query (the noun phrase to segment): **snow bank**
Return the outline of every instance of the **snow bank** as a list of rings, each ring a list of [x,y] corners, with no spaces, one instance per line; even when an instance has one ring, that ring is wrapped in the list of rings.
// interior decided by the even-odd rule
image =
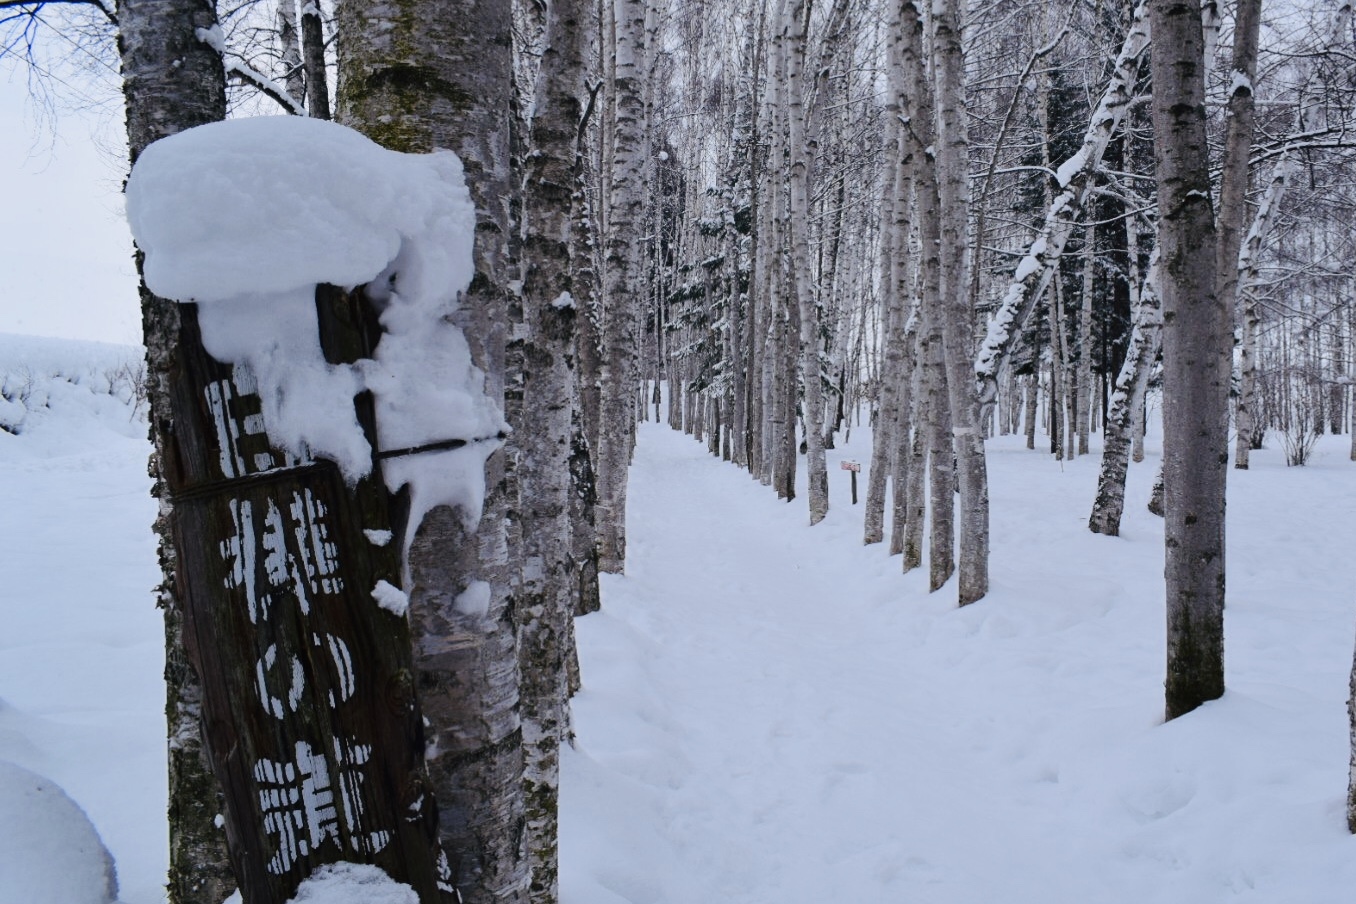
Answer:
[[[296,117],[265,117],[213,123],[163,139],[145,150],[128,181],[127,206],[134,237],[146,254],[146,284],[161,296],[198,303],[205,347],[216,359],[247,367],[258,383],[269,439],[297,457],[318,456],[335,461],[350,481],[369,473],[373,454],[353,413],[352,397],[369,389],[376,399],[378,438],[384,452],[402,452],[389,460],[382,473],[391,491],[410,484],[415,502],[409,536],[426,510],[440,504],[460,505],[469,519],[477,518],[483,493],[483,462],[507,427],[498,406],[483,394],[484,374],[474,366],[465,337],[449,319],[473,274],[474,212],[458,158],[449,152],[413,156],[386,150],[354,131],[334,123]],[[346,365],[327,364],[319,345],[313,288],[322,282],[349,288],[366,283],[384,331],[373,358]],[[459,451],[444,448],[455,439],[469,443]]]
[[[0,699],[0,761],[42,776],[45,790],[34,801],[8,768],[0,790],[0,904],[106,900],[92,878],[79,893],[70,883],[96,872],[91,821],[117,864],[122,900],[130,904],[162,903],[167,854],[163,660],[163,623],[152,590],[161,579],[151,527],[158,508],[150,493],[145,412],[127,380],[139,373],[143,352],[137,347],[0,334],[0,382],[28,387],[18,432],[0,431]],[[47,839],[39,857],[31,854],[40,837]],[[47,822],[32,819],[34,806]]]
[[[117,899],[117,881],[113,860],[85,812],[55,782],[14,764],[0,760],[0,845],[0,904],[109,904]]]
[[[51,339],[0,333],[0,433],[19,434],[36,428],[49,418],[54,409],[80,415],[79,420],[95,419],[127,435],[144,435],[144,425],[136,422],[144,396],[144,367],[140,348],[102,343]]]
[[[344,862],[319,866],[298,888],[297,893],[287,904],[418,904],[418,896],[410,886],[394,881],[380,867]],[[243,904],[238,890],[222,904]]]
[[[380,867],[350,863],[338,863],[319,867],[312,875],[302,882],[289,904],[418,904],[418,896],[410,886],[394,881]]]

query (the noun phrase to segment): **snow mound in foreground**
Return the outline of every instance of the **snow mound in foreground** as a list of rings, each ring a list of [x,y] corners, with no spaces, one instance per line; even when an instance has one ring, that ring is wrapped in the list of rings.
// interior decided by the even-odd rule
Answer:
[[[6,815],[0,822],[0,904],[110,904],[117,899],[117,879],[112,858],[85,812],[54,782],[15,764],[0,760],[0,811]]]
[[[302,882],[290,904],[418,904],[418,896],[411,887],[393,880],[380,867],[351,863],[338,863],[319,867],[312,875]]]
[[[287,904],[418,904],[418,896],[410,886],[393,880],[380,867],[344,862],[320,866],[300,884],[296,894]],[[237,890],[224,904],[240,904],[241,896]]]

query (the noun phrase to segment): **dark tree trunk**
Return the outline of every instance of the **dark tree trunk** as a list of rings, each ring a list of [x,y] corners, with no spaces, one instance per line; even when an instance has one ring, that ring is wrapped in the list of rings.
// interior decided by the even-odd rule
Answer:
[[[175,430],[162,447],[161,472],[174,504],[173,535],[179,554],[176,580],[183,593],[185,651],[203,679],[203,718],[210,761],[223,786],[225,826],[232,864],[247,901],[282,903],[317,864],[345,860],[374,863],[430,901],[440,900],[435,807],[425,775],[422,716],[417,705],[407,621],[378,606],[372,595],[379,582],[400,585],[400,543],[376,544],[365,531],[390,532],[393,524],[386,492],[376,471],[350,488],[334,462],[297,460],[269,448],[251,375],[242,368],[219,364],[202,352],[194,306],[181,308],[180,348],[171,376]],[[322,345],[331,364],[369,356],[377,336],[363,330],[363,298],[323,288],[317,293]],[[370,400],[358,397],[358,417],[375,449]]]
[[[1153,0],[1150,11],[1154,38],[1152,107],[1157,171],[1164,327],[1164,498],[1168,640],[1166,715],[1170,720],[1224,694],[1223,621],[1225,586],[1225,484],[1227,472],[1227,408],[1230,379],[1230,312],[1219,303],[1215,285],[1217,243],[1211,197],[1204,97],[1203,41],[1199,0]]]

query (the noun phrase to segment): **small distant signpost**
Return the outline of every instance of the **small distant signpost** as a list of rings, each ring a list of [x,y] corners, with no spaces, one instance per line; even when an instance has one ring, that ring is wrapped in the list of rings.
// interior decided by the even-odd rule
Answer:
[[[857,476],[861,469],[861,464],[853,460],[842,460],[840,463],[840,468],[851,473],[851,496],[853,505],[858,504],[857,480]]]

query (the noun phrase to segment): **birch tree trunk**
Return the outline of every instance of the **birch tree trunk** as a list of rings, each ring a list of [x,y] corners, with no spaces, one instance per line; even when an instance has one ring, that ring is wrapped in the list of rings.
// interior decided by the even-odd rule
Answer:
[[[576,149],[575,171],[580,182],[572,251],[575,311],[574,326],[574,346],[576,377],[574,386],[571,449],[571,540],[578,581],[577,616],[596,611],[601,607],[595,510],[597,497],[592,440],[600,417],[601,392],[598,377],[600,372],[599,325],[599,246],[590,175],[597,176],[589,138],[601,130],[582,122]],[[598,120],[597,99],[601,86],[601,81],[591,89],[588,108],[590,122]],[[592,68],[597,68],[596,43],[591,48]]]
[[[1092,366],[1092,332],[1094,275],[1096,266],[1095,225],[1090,223],[1085,226],[1084,239],[1085,256],[1081,300],[1078,323],[1079,333],[1078,363],[1074,395],[1075,402],[1074,410],[1077,421],[1077,454],[1085,455],[1089,454],[1089,442],[1093,419]]]
[[[597,489],[596,521],[599,538],[599,569],[607,573],[622,573],[625,557],[625,519],[627,476],[636,422],[635,403],[638,378],[639,305],[644,286],[643,253],[640,243],[645,217],[647,111],[645,107],[646,39],[646,0],[614,0],[615,54],[613,141],[605,243],[603,349],[600,410],[602,419],[595,462]]]
[[[883,295],[881,312],[885,349],[878,379],[878,400],[872,438],[872,455],[864,509],[864,544],[880,543],[884,537],[884,509],[887,481],[900,479],[895,460],[899,386],[905,376],[903,372],[902,316],[903,304],[894,274],[897,263],[896,216],[896,206],[908,200],[901,197],[901,186],[904,182],[903,166],[899,159],[899,129],[892,129],[893,137],[885,145],[886,159],[894,172],[888,182],[888,189],[882,200],[881,258],[880,281]],[[899,116],[898,89],[893,87],[899,76],[893,75],[892,86],[885,108],[888,121]],[[887,36],[892,57],[897,55],[899,20],[895,18]]]
[[[803,409],[810,524],[817,524],[828,512],[828,484],[823,425],[824,404],[819,351],[820,317],[815,299],[808,238],[809,220],[809,169],[814,150],[806,134],[804,102],[805,89],[803,76],[810,5],[809,0],[783,0],[784,12],[783,27],[788,35],[782,46],[786,57],[786,112],[790,155],[788,228],[791,254],[791,276],[799,318],[799,346],[803,387]]]
[[[172,400],[182,326],[179,305],[152,295],[142,282],[140,291],[147,362],[147,386],[154,453],[151,464],[159,510],[155,525],[163,580],[156,592],[164,615],[166,659],[165,667],[168,758],[169,870],[166,889],[170,904],[218,904],[235,889],[224,833],[215,821],[223,809],[221,788],[208,763],[202,728],[202,685],[187,656],[183,643],[184,601],[175,577],[180,556],[172,529],[173,505],[163,469],[169,440],[176,428]],[[122,0],[117,5],[118,36],[131,163],[151,142],[191,127],[223,119],[226,113],[225,78],[220,55],[196,37],[196,31],[216,26],[215,6],[206,0]]]
[[[1174,718],[1224,694],[1223,617],[1225,585],[1224,507],[1227,460],[1230,312],[1219,303],[1216,287],[1217,240],[1211,203],[1204,100],[1203,41],[1199,0],[1151,0],[1151,15],[1154,34],[1152,114],[1155,134],[1164,326],[1164,482],[1168,645],[1165,716]]]
[[[520,546],[507,513],[517,493],[510,455],[502,447],[488,457],[485,468],[487,494],[482,513],[438,507],[427,515],[409,546],[410,614],[420,695],[429,724],[427,762],[439,804],[440,833],[457,895],[467,902],[526,901],[529,878],[524,842],[523,731],[519,709],[519,665],[513,594],[521,571]],[[510,209],[511,14],[507,4],[484,4],[469,0],[399,0],[383,7],[347,2],[339,5],[340,118],[387,147],[408,152],[450,148],[461,158],[477,216],[473,280],[456,313],[476,364],[486,375],[485,394],[504,406],[507,328],[522,315],[508,288],[512,279]],[[483,607],[458,604],[468,595],[485,599]],[[511,424],[518,412],[505,410]]]
[[[310,0],[302,7],[301,20],[301,48],[305,77],[308,116],[327,120],[331,118],[328,78],[325,57],[325,40],[318,0]]]
[[[1038,371],[1023,378],[1025,388],[1024,401],[1024,430],[1027,450],[1035,450],[1035,436],[1038,417],[1039,375]]]
[[[921,410],[923,369],[917,334],[918,318],[912,315],[905,337],[906,349],[909,353],[906,379],[910,398],[899,402],[900,419],[896,434],[895,457],[901,473],[894,486],[894,513],[891,537],[891,552],[902,555],[901,569],[904,574],[922,566],[925,507],[926,454],[923,439],[924,433],[916,413]]]
[[[1254,120],[1254,83],[1261,16],[1261,0],[1239,0],[1236,10],[1232,59],[1233,82],[1227,109],[1227,126],[1218,211],[1219,242],[1216,275],[1220,303],[1232,311],[1238,306],[1239,262],[1247,204],[1248,172]],[[1256,301],[1251,301],[1241,313],[1242,329],[1239,402],[1236,411],[1235,467],[1246,470],[1255,429],[1251,421],[1255,403],[1255,347],[1257,324]]]
[[[881,538],[886,477],[891,480],[893,501],[890,555],[903,553],[905,546],[913,461],[911,451],[916,319],[909,315],[906,299],[911,293],[910,210],[918,145],[903,123],[912,113],[909,91],[916,73],[906,55],[914,51],[905,47],[905,26],[917,29],[917,11],[901,2],[892,5],[888,39],[889,93],[885,112],[892,136],[885,149],[892,173],[887,182],[888,190],[882,205],[881,253],[882,260],[880,280],[884,297],[884,356],[879,376],[881,399],[873,444],[872,470],[868,487],[866,543],[878,542]]]
[[[572,620],[577,586],[571,528],[571,485],[574,324],[577,316],[574,256],[582,186],[579,170],[578,135],[587,96],[585,82],[591,0],[547,0],[544,45],[533,95],[523,178],[522,269],[524,331],[520,341],[522,403],[512,442],[518,454],[519,516],[529,529],[523,531],[523,569],[517,603],[520,653],[527,848],[531,878],[530,901],[551,904],[558,899],[557,827],[560,743],[568,731],[568,666],[573,650]]]
[[[1090,531],[1110,536],[1118,536],[1124,505],[1126,476],[1138,422],[1135,413],[1142,409],[1144,396],[1152,366],[1160,345],[1161,312],[1157,290],[1157,252],[1142,287],[1138,288],[1132,271],[1131,286],[1134,293],[1134,324],[1127,354],[1117,378],[1104,430],[1104,446],[1097,492],[1089,522]]]
[[[901,69],[909,87],[906,96],[913,102],[905,114],[906,156],[914,162],[913,180],[921,250],[919,265],[919,392],[915,406],[915,428],[923,434],[927,457],[929,506],[931,510],[928,563],[930,591],[941,588],[955,571],[955,447],[952,431],[952,405],[949,397],[945,337],[947,311],[942,297],[942,214],[940,210],[939,169],[935,144],[935,86],[929,79],[923,55],[924,18],[916,0],[902,0]],[[906,537],[903,566],[906,571],[913,566],[910,551],[913,544]]]
[[[1348,704],[1349,726],[1349,736],[1351,750],[1349,764],[1349,781],[1347,797],[1347,825],[1350,833],[1356,834],[1356,657],[1354,657],[1353,666],[1349,682],[1349,697]]]
[[[284,87],[295,108],[305,109],[305,75],[301,52],[295,5],[291,0],[280,0],[276,18],[280,49],[279,60],[282,71]]]
[[[966,605],[981,599],[988,592],[989,503],[983,432],[980,425],[979,401],[971,379],[973,312],[968,303],[966,270],[969,250],[968,222],[969,194],[968,138],[965,124],[964,61],[961,36],[963,8],[960,0],[933,0],[933,30],[934,66],[937,96],[937,175],[942,259],[940,271],[941,309],[951,418],[959,485],[959,604]]]

